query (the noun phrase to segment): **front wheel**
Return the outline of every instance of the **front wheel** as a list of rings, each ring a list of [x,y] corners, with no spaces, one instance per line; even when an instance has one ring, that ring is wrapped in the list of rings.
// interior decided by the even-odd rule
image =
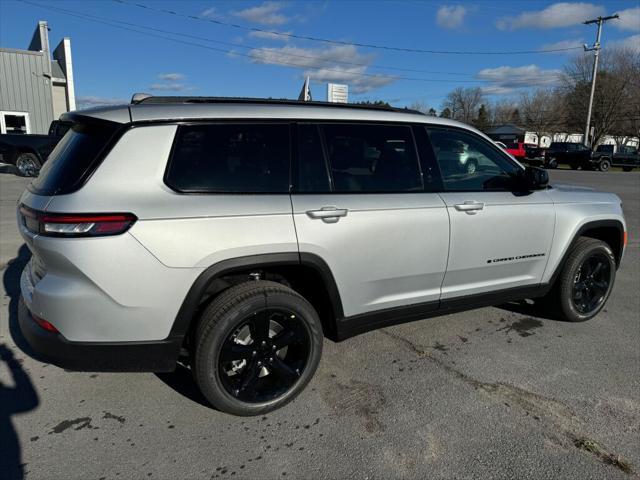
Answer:
[[[314,374],[321,356],[323,339],[321,323],[316,311],[306,300],[294,291],[278,283],[266,281],[251,281],[230,288],[218,296],[204,311],[195,337],[195,378],[203,394],[214,407],[224,412],[243,416],[258,415],[277,409],[292,400],[303,390]]]
[[[609,170],[611,165],[610,161],[607,159],[602,159],[599,163],[598,168],[601,172],[605,172]]]
[[[16,160],[15,164],[18,171],[21,176],[29,177],[33,177],[37,176],[41,167],[41,164],[37,156],[33,153],[28,152],[24,152],[19,154]]]
[[[551,169],[555,169],[558,167],[558,163],[556,159],[554,158],[550,158],[547,163],[547,168]]]
[[[554,302],[560,316],[569,321],[585,321],[597,315],[604,306],[611,292],[615,280],[616,266],[614,255],[609,245],[602,241],[593,238],[581,237],[576,242],[571,251],[558,280],[555,302]]]

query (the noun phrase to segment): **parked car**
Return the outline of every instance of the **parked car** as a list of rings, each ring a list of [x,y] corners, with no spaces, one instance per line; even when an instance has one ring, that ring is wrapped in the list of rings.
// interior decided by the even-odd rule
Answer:
[[[600,145],[592,155],[592,162],[597,163],[600,167],[601,171],[604,164],[604,171],[605,171],[612,166],[616,167],[620,167],[627,173],[635,168],[640,168],[640,157],[638,147],[630,146],[621,146],[616,153],[613,153],[613,145]],[[609,148],[601,148],[602,147],[611,147]]]
[[[591,149],[583,144],[566,142],[553,142],[545,152],[545,166],[548,168],[557,168],[559,164],[567,164],[573,169],[577,169],[581,167],[584,169],[591,169],[598,165],[592,163],[591,154]]]
[[[529,163],[534,163],[544,164],[545,154],[546,149],[535,144],[524,144],[525,152],[525,160]]]
[[[515,158],[519,160],[523,160],[526,155],[525,144],[522,142],[513,142],[507,144],[506,151],[512,155]]]
[[[37,176],[43,164],[56,145],[68,130],[70,126],[68,122],[53,121],[50,126],[49,131],[47,135],[14,133],[4,134],[0,134],[0,163],[15,165],[19,173],[24,176]]]
[[[33,255],[21,276],[20,328],[32,348],[55,364],[71,369],[102,371],[172,371],[179,360],[190,367],[205,398],[219,410],[239,415],[259,415],[285,405],[304,389],[318,366],[325,336],[339,341],[371,329],[514,300],[544,297],[560,319],[586,321],[601,312],[611,292],[626,244],[626,229],[619,196],[567,186],[549,186],[546,170],[522,166],[479,131],[456,121],[390,109],[314,102],[135,96],[131,105],[68,113],[62,119],[74,124],[19,200],[18,227]],[[474,172],[459,166],[477,160]]]

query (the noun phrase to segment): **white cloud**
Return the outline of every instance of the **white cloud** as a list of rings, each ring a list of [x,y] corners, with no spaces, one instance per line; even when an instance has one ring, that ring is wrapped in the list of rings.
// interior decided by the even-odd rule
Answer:
[[[288,22],[289,18],[281,12],[284,5],[281,2],[267,1],[260,5],[248,8],[238,11],[231,12],[231,14],[249,22],[266,25],[281,25]]]
[[[619,40],[609,42],[605,46],[605,48],[610,47],[619,47],[626,48],[636,53],[640,53],[640,34],[636,34]]]
[[[575,39],[571,39],[563,40],[556,42],[542,45],[541,50],[561,50],[553,53],[560,54],[569,54],[576,52],[572,50],[565,50],[563,49],[576,48],[581,48],[585,41],[581,38],[577,38]]]
[[[618,20],[612,20],[610,24],[622,30],[640,31],[640,6],[637,7],[628,9],[617,12],[620,17]]]
[[[252,31],[248,34],[251,37],[269,40],[286,42],[291,38],[287,36],[293,32],[281,32],[287,35],[280,35],[274,33],[262,31]]]
[[[164,81],[171,82],[176,82],[184,79],[186,75],[179,73],[162,73],[158,75],[159,79]]]
[[[475,75],[478,79],[487,81],[490,84],[482,88],[485,93],[492,94],[512,94],[514,90],[522,88],[535,87],[550,86],[557,83],[560,70],[551,69],[547,70],[542,69],[535,64],[519,67],[503,66],[495,68],[488,68],[480,71]]]
[[[367,74],[368,66],[374,61],[374,56],[359,53],[355,46],[348,45],[344,46],[333,46],[328,48],[308,49],[289,46],[278,48],[270,48],[254,49],[249,52],[253,62],[260,64],[279,65],[303,69],[302,76],[308,76],[314,81],[323,83],[328,82],[344,83],[348,84],[351,92],[356,93],[363,93],[390,84],[396,80],[392,77],[379,75]],[[356,63],[361,65],[346,65],[340,62],[347,62]]]
[[[530,11],[524,12],[514,17],[502,17],[495,22],[498,29],[505,30],[514,30],[524,28],[538,28],[543,29],[565,27],[579,24],[590,19],[606,13],[604,7],[588,3],[576,2],[560,2],[551,5],[544,9],[539,11]]]
[[[443,5],[437,10],[437,24],[443,28],[452,29],[458,28],[463,24],[467,9],[460,5],[451,6]]]
[[[217,9],[214,7],[210,7],[201,12],[199,15],[200,18],[219,18],[220,16],[218,13]]]
[[[76,101],[79,109],[83,109],[93,107],[103,106],[118,105],[128,104],[129,100],[118,98],[113,98],[94,96],[88,95],[90,96],[80,96],[76,97]]]

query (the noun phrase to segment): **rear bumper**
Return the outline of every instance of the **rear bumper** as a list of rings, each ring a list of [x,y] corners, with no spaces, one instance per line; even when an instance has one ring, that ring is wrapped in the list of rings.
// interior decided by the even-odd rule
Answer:
[[[43,329],[35,322],[21,297],[19,308],[19,324],[23,335],[34,351],[53,364],[65,369],[80,371],[165,372],[174,370],[180,351],[182,339],[178,338],[158,341],[132,342],[77,342],[67,340],[63,335],[50,332]]]

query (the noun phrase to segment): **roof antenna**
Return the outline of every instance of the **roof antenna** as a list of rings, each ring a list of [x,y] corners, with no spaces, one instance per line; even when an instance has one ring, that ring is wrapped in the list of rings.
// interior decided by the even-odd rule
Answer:
[[[136,93],[132,96],[131,100],[131,104],[138,104],[142,103],[145,99],[154,97],[153,96],[153,95],[146,93]]]

